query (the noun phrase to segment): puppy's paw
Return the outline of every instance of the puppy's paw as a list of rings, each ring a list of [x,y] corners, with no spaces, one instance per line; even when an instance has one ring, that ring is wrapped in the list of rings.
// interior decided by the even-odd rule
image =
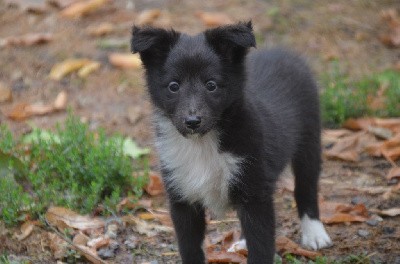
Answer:
[[[306,215],[301,220],[302,237],[301,241],[302,245],[306,247],[311,249],[316,250],[323,248],[329,247],[333,244],[323,225],[319,220],[311,219]]]
[[[232,244],[231,247],[226,251],[231,252],[238,252],[242,250],[247,250],[246,240],[244,239],[242,239]]]

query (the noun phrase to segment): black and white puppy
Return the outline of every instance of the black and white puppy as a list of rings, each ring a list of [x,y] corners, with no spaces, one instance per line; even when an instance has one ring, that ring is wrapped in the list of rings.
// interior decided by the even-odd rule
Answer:
[[[281,50],[265,50],[253,51],[247,56],[248,50],[256,45],[250,22],[214,28],[197,35],[191,36],[171,30],[147,27],[134,27],[131,45],[132,52],[139,52],[146,72],[147,85],[154,108],[157,147],[161,162],[163,179],[169,196],[171,214],[176,231],[181,256],[184,264],[206,263],[202,245],[205,233],[205,208],[220,216],[227,208],[236,208],[240,220],[243,234],[247,244],[249,264],[273,263],[275,251],[275,225],[273,196],[276,180],[288,164],[292,165],[295,178],[295,197],[301,222],[303,244],[313,250],[329,246],[331,241],[319,219],[317,191],[321,164],[319,103],[317,87],[308,67],[299,57]]]

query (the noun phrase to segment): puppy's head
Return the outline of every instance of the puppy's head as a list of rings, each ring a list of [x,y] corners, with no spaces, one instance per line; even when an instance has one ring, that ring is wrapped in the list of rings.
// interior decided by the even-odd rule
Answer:
[[[146,72],[147,83],[152,102],[165,115],[170,119],[180,133],[185,136],[189,134],[204,134],[216,127],[224,115],[241,97],[245,79],[244,59],[249,47],[255,47],[255,40],[252,30],[251,22],[247,22],[211,29],[194,36],[191,36],[171,30],[147,27],[143,28],[133,27],[131,46],[132,52],[139,52]]]

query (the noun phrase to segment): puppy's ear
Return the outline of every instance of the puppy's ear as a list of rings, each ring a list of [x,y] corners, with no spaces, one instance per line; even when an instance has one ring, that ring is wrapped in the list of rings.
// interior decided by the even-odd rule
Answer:
[[[159,28],[155,28],[149,27],[141,28],[134,26],[132,31],[131,48],[131,52],[134,53],[139,52],[142,61],[145,67],[147,68],[153,64],[161,65],[165,60],[168,54],[171,49],[175,44],[179,38],[180,33],[173,30],[167,30]]]
[[[226,59],[233,63],[238,63],[242,62],[247,52],[250,47],[255,47],[256,45],[255,37],[253,33],[252,25],[251,21],[247,22],[241,22],[237,24],[219,27],[205,31],[205,36],[207,41],[214,49],[217,53]]]

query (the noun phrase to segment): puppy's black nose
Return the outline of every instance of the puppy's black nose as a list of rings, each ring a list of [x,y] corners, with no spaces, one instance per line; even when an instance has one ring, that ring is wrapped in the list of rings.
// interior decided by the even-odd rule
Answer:
[[[190,129],[194,129],[198,128],[201,122],[201,118],[198,116],[189,116],[185,118],[185,122],[186,126]]]

